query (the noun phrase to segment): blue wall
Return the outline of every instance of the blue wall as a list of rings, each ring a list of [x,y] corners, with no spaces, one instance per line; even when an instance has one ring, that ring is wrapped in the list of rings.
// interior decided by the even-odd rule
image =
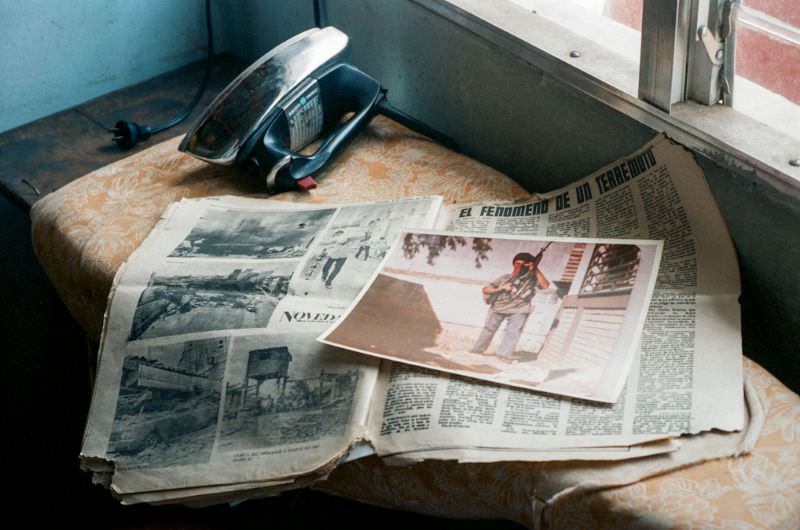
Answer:
[[[219,26],[224,40],[224,50],[248,62],[253,61],[281,42],[314,25],[313,0],[212,0],[215,16],[214,23]],[[339,0],[327,0],[328,4]]]
[[[146,79],[204,57],[206,49],[204,0],[0,0],[0,132],[75,105],[108,92]]]
[[[205,0],[0,0],[0,132],[7,130],[134,83],[139,82],[203,58],[206,52]],[[253,60],[287,38],[313,25],[312,0],[211,0],[216,53],[229,52],[246,60]]]

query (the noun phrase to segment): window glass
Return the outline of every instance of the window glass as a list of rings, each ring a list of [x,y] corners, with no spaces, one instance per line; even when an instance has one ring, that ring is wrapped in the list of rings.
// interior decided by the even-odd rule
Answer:
[[[734,94],[734,108],[800,140],[800,11],[797,0],[742,0],[742,4],[737,11]]]
[[[778,131],[800,140],[800,9],[797,0],[740,0],[741,4],[737,10],[735,54],[734,106],[736,110],[768,125]],[[638,74],[643,8],[643,0],[511,0],[516,4],[576,34],[590,39],[600,46],[624,58],[636,67]],[[636,87],[621,86],[623,90],[635,95]]]

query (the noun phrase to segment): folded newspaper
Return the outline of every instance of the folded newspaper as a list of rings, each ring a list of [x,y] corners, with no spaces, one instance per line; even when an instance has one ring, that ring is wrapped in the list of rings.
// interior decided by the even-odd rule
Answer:
[[[83,465],[126,503],[219,502],[271,494],[322,480],[341,462],[374,452],[396,464],[443,458],[465,462],[647,459],[649,475],[706,458],[734,454],[746,448],[748,419],[743,390],[738,269],[732,244],[702,173],[688,152],[660,136],[635,153],[571,185],[520,204],[443,205],[437,197],[336,206],[224,197],[184,200],[169,207],[154,230],[116,275],[104,324],[95,388],[81,454]],[[711,453],[701,439],[716,436]],[[739,433],[686,436],[713,430]],[[332,329],[350,307],[350,316]]]

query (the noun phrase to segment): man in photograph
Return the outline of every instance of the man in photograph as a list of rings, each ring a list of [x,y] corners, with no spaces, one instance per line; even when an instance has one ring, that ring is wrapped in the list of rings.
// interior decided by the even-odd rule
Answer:
[[[331,289],[332,283],[341,270],[349,254],[349,249],[348,247],[349,239],[342,230],[337,230],[329,244],[326,251],[327,260],[322,270],[322,280],[326,288]]]
[[[526,252],[516,254],[512,261],[513,269],[511,273],[502,275],[482,288],[485,303],[489,305],[483,330],[470,352],[483,354],[489,346],[497,330],[503,322],[507,320],[504,335],[496,354],[499,359],[510,362],[524,327],[533,309],[532,302],[536,288],[546,289],[550,283],[538,268],[542,253],[535,256]]]
[[[363,237],[359,243],[360,243],[358,250],[355,256],[355,259],[359,259],[359,258],[363,253],[363,261],[367,261],[369,259],[370,249],[370,245],[372,237],[370,232],[366,231]]]

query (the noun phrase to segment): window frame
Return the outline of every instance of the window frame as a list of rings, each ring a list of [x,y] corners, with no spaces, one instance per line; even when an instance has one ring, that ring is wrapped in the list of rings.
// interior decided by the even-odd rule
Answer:
[[[668,136],[722,165],[750,172],[782,193],[800,199],[800,168],[791,162],[800,160],[800,142],[730,107],[730,99],[723,105],[705,105],[688,98],[693,89],[691,66],[696,63],[692,53],[706,53],[695,27],[717,24],[714,18],[709,22],[709,3],[719,0],[644,0],[641,61],[638,76],[636,65],[606,50],[594,42],[506,0],[409,0],[443,18],[577,90],[599,103],[609,106],[640,123]],[[732,65],[733,50],[724,51]],[[657,26],[646,26],[649,11],[649,21],[656,20]]]

